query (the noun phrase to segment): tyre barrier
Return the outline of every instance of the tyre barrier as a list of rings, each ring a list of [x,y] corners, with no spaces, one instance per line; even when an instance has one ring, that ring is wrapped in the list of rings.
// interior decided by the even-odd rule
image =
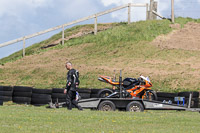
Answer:
[[[32,87],[18,86],[14,86],[13,89],[13,100],[11,100],[15,103],[22,104],[29,104],[31,103],[32,89],[33,89]]]
[[[156,100],[164,102],[162,101],[170,101],[175,104],[178,102],[174,101],[174,98],[178,96],[178,93],[174,93],[160,92],[155,93],[157,94],[158,99]]]
[[[199,92],[193,91],[191,92],[184,92],[174,93],[158,92],[156,93],[158,98],[158,101],[165,102],[166,100],[166,102],[170,101],[175,104],[177,104],[177,101],[174,101],[174,98],[177,97],[185,97],[185,104],[188,105],[189,101],[189,97],[191,93],[192,95],[191,104],[191,108],[198,108],[199,106]]]
[[[51,95],[52,93],[52,89],[39,89],[33,88],[32,91],[32,93],[41,94],[46,94]]]
[[[58,102],[66,102],[66,94],[64,94],[64,89],[60,88],[53,88],[52,91],[52,101],[53,103]]]
[[[98,98],[99,97],[98,94],[101,89],[91,89],[91,98]]]
[[[31,104],[36,106],[40,106],[45,105],[52,101],[52,97],[51,99],[52,95],[52,90],[50,89],[36,89],[34,88],[32,92],[31,100]]]
[[[193,91],[193,92],[180,92],[179,91],[178,96],[182,96],[186,98],[189,98],[190,94],[191,93],[192,94],[192,98],[199,98],[199,92]]]
[[[2,100],[3,95],[3,91],[0,91],[0,106],[4,105],[3,104],[3,98]]]
[[[185,97],[185,103],[188,104],[189,102],[189,98],[190,94],[192,94],[191,105],[192,108],[198,108],[199,106],[199,92],[195,91],[190,91],[192,92],[180,92],[179,91],[178,96]]]
[[[12,101],[16,103],[23,104],[31,104],[37,106],[43,105],[47,104],[52,101],[53,103],[58,102],[65,102],[66,100],[66,94],[64,94],[64,89],[60,88],[46,89],[39,89],[30,87],[22,86],[13,86],[15,87],[9,86],[0,86],[0,105],[4,103],[2,102]],[[157,92],[158,101],[159,101],[163,102],[164,100],[167,101],[172,101],[172,103],[177,104],[177,103],[178,102],[174,101],[174,97],[185,97],[185,104],[188,104],[189,98],[190,93],[192,93],[191,106],[191,107],[196,108],[199,106],[200,108],[199,96],[199,92],[193,91],[194,92],[183,92],[175,93]],[[78,90],[79,94],[81,97],[81,99],[94,98],[98,98],[102,96],[102,94],[111,93],[112,93],[112,90],[110,89],[95,89],[79,88]]]
[[[0,99],[0,106],[4,105],[3,104],[3,100]]]
[[[5,102],[10,101],[12,101],[13,87],[9,86],[0,86],[0,97],[1,101]]]

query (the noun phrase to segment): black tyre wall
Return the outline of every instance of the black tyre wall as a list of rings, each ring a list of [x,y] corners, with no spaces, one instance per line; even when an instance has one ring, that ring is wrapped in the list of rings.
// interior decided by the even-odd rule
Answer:
[[[81,97],[81,99],[86,99],[90,98],[91,94],[89,93],[79,93],[79,94]]]
[[[0,100],[1,98],[4,102],[11,101],[12,101],[12,97],[4,96],[0,96]]]
[[[52,98],[67,99],[66,98],[66,94],[62,93],[52,93]]]
[[[51,99],[51,95],[45,94],[40,94],[32,93],[32,98],[45,99]]]
[[[14,92],[32,92],[33,87],[32,89],[32,87],[18,86],[14,86],[13,89]]]
[[[80,93],[91,93],[91,89],[83,88],[79,88],[76,90]]]
[[[91,94],[90,97],[93,98],[98,98],[98,94]]]
[[[31,104],[37,106],[39,106],[47,104],[52,101],[51,96],[52,95],[46,94],[42,94],[32,93]]]
[[[51,102],[51,99],[47,99],[37,98],[32,98],[31,100],[31,104],[42,104],[40,105],[49,104],[47,103]]]
[[[12,91],[0,91],[0,96],[7,96],[12,97],[13,93]]]
[[[191,108],[198,108],[199,100],[199,98],[193,98],[192,97],[191,102],[190,106],[191,104]],[[185,101],[185,102],[188,106],[189,102],[189,98],[186,98]]]
[[[0,86],[0,91],[13,91],[13,87],[9,86]]]
[[[0,99],[0,106],[4,105],[3,104],[3,100]]]
[[[32,91],[32,93],[41,94],[47,94],[51,95],[52,93],[52,89],[37,89],[33,88]]]
[[[32,91],[32,87],[20,86],[14,86],[13,89],[13,99],[12,99],[14,103],[25,104],[30,104],[31,102]]]
[[[98,94],[98,92],[102,89],[91,89],[91,94]]]
[[[0,98],[1,100],[6,102],[7,101],[12,101],[13,89],[13,87],[9,86],[0,86]]]
[[[66,102],[66,98],[62,99],[64,98],[60,99],[62,98],[52,98],[52,101],[53,103],[58,102]]]
[[[13,97],[13,102],[23,104],[30,104],[31,102],[31,98],[27,97]]]
[[[31,97],[32,96],[32,92],[13,92],[13,97]]]
[[[64,89],[60,88],[53,88],[52,91],[52,93],[64,93]]]
[[[191,93],[192,93],[192,97],[194,98],[198,98],[199,96],[199,92],[193,91],[194,92],[180,92],[179,91],[178,96],[186,97],[184,98],[189,98],[190,94]]]
[[[164,97],[169,98],[173,98],[178,96],[178,93],[172,93],[160,92],[155,93],[157,94],[157,97]]]

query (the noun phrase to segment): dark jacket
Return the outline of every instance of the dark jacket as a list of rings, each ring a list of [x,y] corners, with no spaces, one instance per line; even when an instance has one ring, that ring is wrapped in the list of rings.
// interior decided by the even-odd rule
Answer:
[[[67,81],[66,88],[67,90],[76,91],[76,88],[79,84],[79,78],[78,80],[79,76],[79,72],[77,70],[73,69],[72,69],[68,71],[67,76]]]

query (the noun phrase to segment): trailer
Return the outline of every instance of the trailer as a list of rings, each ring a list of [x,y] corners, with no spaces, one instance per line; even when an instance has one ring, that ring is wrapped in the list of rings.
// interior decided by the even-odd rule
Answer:
[[[122,76],[121,71],[120,69],[119,84],[119,98],[108,98],[110,97],[102,98],[95,98],[85,99],[78,101],[78,104],[83,108],[90,109],[94,109],[104,111],[115,111],[116,109],[121,110],[123,110],[133,112],[141,112],[145,110],[171,110],[196,111],[200,113],[200,108],[190,108],[192,96],[192,94],[190,94],[189,99],[189,104],[187,105],[180,105],[162,102],[148,99],[142,99],[137,97],[129,98],[125,97],[124,93],[125,91],[122,86]],[[54,104],[51,102],[49,105],[50,108],[57,108],[62,107],[62,106],[67,103],[58,103],[58,102]]]
[[[121,110],[123,110],[131,112],[141,112],[145,110],[168,110],[191,111],[195,111],[200,113],[200,108],[189,108],[191,107],[184,105],[186,106],[181,105],[165,103],[158,101],[153,101],[145,100],[137,98],[133,99],[117,98],[90,98],[92,99],[87,99],[81,100],[78,102],[79,104],[82,108],[90,109],[94,109],[102,111],[115,111],[116,109]]]

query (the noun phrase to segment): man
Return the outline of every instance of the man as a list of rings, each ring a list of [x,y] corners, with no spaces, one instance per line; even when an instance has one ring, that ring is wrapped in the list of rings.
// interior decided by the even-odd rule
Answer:
[[[77,108],[80,110],[83,110],[81,106],[79,106],[76,100],[76,91],[79,84],[79,75],[78,71],[72,68],[72,64],[71,62],[67,62],[66,65],[66,69],[69,70],[67,74],[67,79],[66,90],[65,88],[64,93],[66,93],[67,99],[66,97],[66,102],[68,106],[68,110],[71,110],[72,108],[72,104]]]

